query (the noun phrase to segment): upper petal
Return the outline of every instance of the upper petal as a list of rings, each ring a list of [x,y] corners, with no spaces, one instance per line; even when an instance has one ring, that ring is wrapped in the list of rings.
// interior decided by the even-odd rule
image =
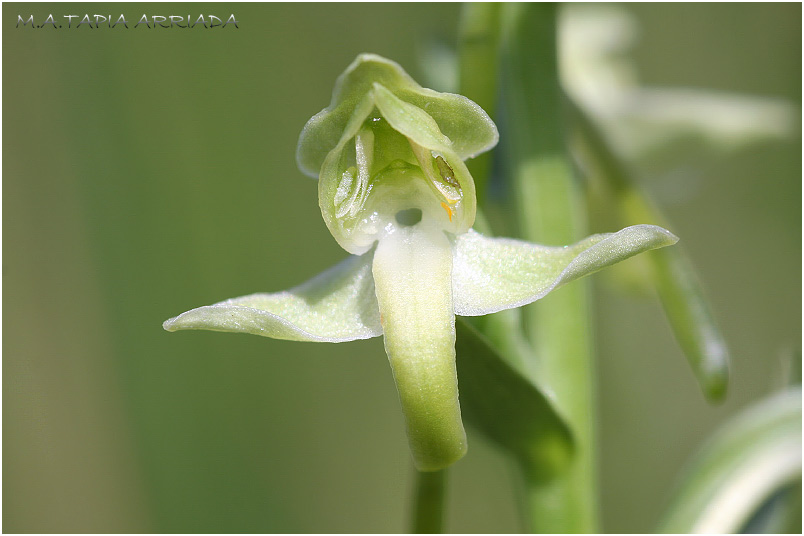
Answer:
[[[439,92],[421,87],[395,62],[374,54],[360,54],[339,77],[335,85],[330,105],[310,119],[301,133],[297,148],[297,162],[302,172],[316,178],[326,156],[338,144],[355,109],[365,96],[372,92],[373,84],[380,84],[402,100],[421,109],[433,118],[441,131],[451,143],[451,147],[460,159],[465,159],[492,148],[498,142],[498,132],[492,120],[478,105],[463,96]]]
[[[465,316],[478,316],[524,305],[539,299],[561,285],[642,252],[674,244],[679,239],[667,230],[653,225],[636,225],[611,234],[593,235],[572,246],[551,247],[505,238],[488,238],[472,230],[456,238],[454,249],[453,288],[455,314]]]
[[[424,110],[434,119],[442,133],[452,141],[452,150],[463,160],[473,157],[494,147],[499,142],[499,134],[495,124],[488,115],[479,105],[462,95],[438,92],[430,89],[424,88],[413,90],[406,88],[401,88],[395,93],[399,98]]]
[[[375,337],[382,334],[378,307],[371,270],[373,252],[359,257],[352,256],[303,284],[286,291],[275,293],[259,293],[232,299],[212,305],[193,309],[164,322],[163,327],[168,331],[192,329],[246,333],[287,340],[323,342],[342,342]]]
[[[451,150],[451,140],[441,132],[436,121],[423,109],[407,102],[395,96],[391,90],[376,82],[373,86],[376,104],[383,117],[391,124],[393,128],[421,146],[438,151]]]

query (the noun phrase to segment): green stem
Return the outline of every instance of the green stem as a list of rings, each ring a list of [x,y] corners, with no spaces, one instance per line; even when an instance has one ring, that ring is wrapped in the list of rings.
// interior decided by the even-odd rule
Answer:
[[[483,108],[492,119],[496,119],[499,89],[500,36],[502,4],[490,2],[472,2],[464,4],[461,11],[459,35],[459,68],[460,82],[459,93],[471,99]],[[474,318],[470,321],[483,332],[511,365],[520,370],[531,360],[532,352],[521,331],[521,312],[517,310],[507,310],[489,315]],[[475,182],[478,208],[474,229],[489,236],[493,234],[489,224],[483,215],[482,209],[492,166],[492,152],[486,152],[466,162]]]
[[[443,532],[443,517],[445,497],[446,469],[438,471],[430,472],[417,472],[417,478],[412,533],[421,534],[437,534]]]
[[[516,199],[521,237],[527,240],[552,245],[570,245],[585,234],[581,193],[572,175],[570,162],[565,150],[563,136],[562,97],[559,83],[556,47],[556,5],[540,4],[505,4],[503,12],[503,86],[505,111],[503,125],[504,160]],[[526,334],[534,348],[538,361],[527,364],[526,369],[532,379],[553,393],[556,406],[570,424],[576,439],[576,456],[567,472],[548,481],[527,477],[527,516],[530,530],[537,532],[596,532],[597,520],[593,394],[593,370],[588,309],[588,286],[582,282],[576,282],[523,309]]]
[[[459,93],[471,99],[487,112],[491,118],[495,119],[498,89],[498,71],[501,3],[476,2],[465,4],[461,12],[459,42],[459,66],[460,84]],[[482,204],[491,167],[492,152],[486,152],[468,161],[467,166],[475,181],[478,204]]]

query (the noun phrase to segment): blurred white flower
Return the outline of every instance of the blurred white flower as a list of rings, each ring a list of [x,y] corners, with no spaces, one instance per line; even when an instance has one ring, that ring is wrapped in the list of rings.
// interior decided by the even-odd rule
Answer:
[[[676,87],[647,87],[640,84],[636,63],[630,54],[639,41],[639,30],[635,17],[622,7],[613,5],[575,5],[564,6],[559,26],[559,40],[561,79],[565,90],[599,125],[617,150],[625,157],[634,160],[678,141],[691,140],[711,151],[733,151],[752,143],[791,137],[796,133],[798,112],[793,104],[780,99],[740,95],[704,89]]]

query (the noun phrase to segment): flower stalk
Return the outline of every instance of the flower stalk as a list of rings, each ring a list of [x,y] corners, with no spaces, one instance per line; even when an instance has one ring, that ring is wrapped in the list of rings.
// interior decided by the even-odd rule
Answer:
[[[446,496],[447,468],[439,471],[429,472],[417,472],[414,508],[412,526],[412,533],[419,534],[438,534],[443,532],[445,503]]]
[[[553,4],[511,4],[503,8],[503,101],[506,113],[505,153],[518,208],[520,235],[526,240],[551,244],[569,243],[584,235],[581,193],[572,173],[563,138],[562,99],[559,81],[556,35],[557,7]],[[593,361],[591,351],[588,287],[584,284],[575,284],[523,309],[526,335],[534,349],[537,362],[525,364],[533,379],[554,393],[554,401],[569,423],[576,439],[576,455],[570,470],[547,482],[530,480],[527,484],[529,529],[535,532],[596,532],[597,520],[595,453]]]

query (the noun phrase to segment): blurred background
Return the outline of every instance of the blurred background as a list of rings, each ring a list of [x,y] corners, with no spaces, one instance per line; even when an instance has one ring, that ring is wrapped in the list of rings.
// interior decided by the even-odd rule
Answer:
[[[165,333],[160,322],[187,309],[252,292],[282,290],[306,280],[346,256],[327,232],[317,206],[317,184],[297,171],[294,152],[298,134],[308,118],[327,105],[335,78],[359,52],[374,52],[398,61],[420,83],[447,90],[455,74],[448,59],[457,37],[459,4],[3,4],[3,530],[16,532],[407,532],[413,472],[391,373],[380,339],[336,345],[277,341],[257,337],[203,332]],[[706,404],[655,299],[626,293],[602,276],[594,277],[603,529],[614,532],[651,532],[684,463],[719,422],[783,385],[790,361],[801,349],[801,5],[763,4],[614,5],[615,35],[628,36],[627,67],[647,86],[723,91],[775,104],[750,126],[726,124],[725,142],[710,152],[698,137],[675,139],[671,150],[639,156],[640,181],[667,216],[694,263],[733,355],[730,394],[719,407]],[[451,470],[448,529],[454,532],[515,532],[521,530],[511,485],[516,482],[504,457],[471,429],[469,455]],[[125,14],[130,28],[16,29],[17,14],[43,21],[50,12],[60,21],[66,14]],[[143,14],[236,16],[240,28],[132,28]],[[611,21],[612,13],[576,6],[565,14],[585,21],[572,35],[582,39]],[[638,153],[628,142],[645,138],[616,130],[617,117],[605,117],[625,154]]]

